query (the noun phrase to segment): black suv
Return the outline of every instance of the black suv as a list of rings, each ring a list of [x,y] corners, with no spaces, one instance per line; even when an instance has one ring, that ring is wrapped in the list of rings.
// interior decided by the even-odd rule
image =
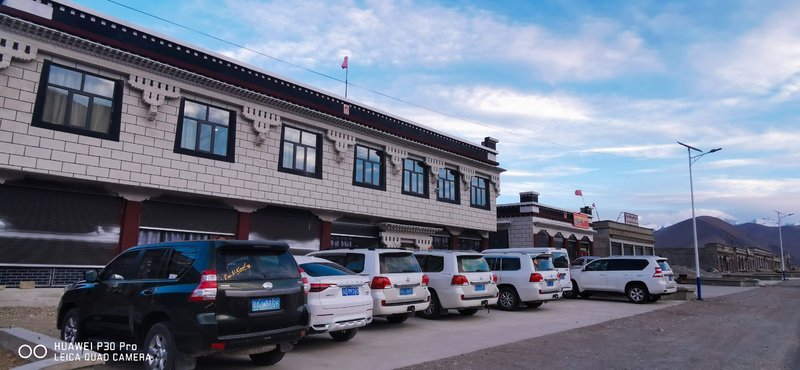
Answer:
[[[255,364],[270,365],[280,361],[293,344],[305,335],[309,322],[301,273],[286,243],[243,241],[192,241],[143,245],[124,251],[98,273],[93,270],[85,272],[85,279],[66,288],[59,304],[57,326],[61,331],[61,339],[67,342],[82,342],[88,339],[118,340],[141,345],[138,349],[145,353],[145,366],[150,369],[194,368],[196,357],[218,352],[248,353]]]

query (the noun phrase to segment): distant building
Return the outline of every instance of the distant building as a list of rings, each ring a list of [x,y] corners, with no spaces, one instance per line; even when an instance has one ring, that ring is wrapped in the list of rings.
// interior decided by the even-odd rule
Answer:
[[[616,255],[653,255],[657,254],[655,250],[655,240],[652,229],[647,228],[631,224],[626,224],[608,220],[592,222],[592,228],[596,231],[594,246],[594,254],[601,257]]]
[[[759,248],[730,246],[718,243],[708,243],[698,248],[701,271],[707,271],[712,268],[727,273],[768,271],[780,271],[781,265],[779,256],[772,252]],[[669,264],[695,268],[695,248],[659,248],[658,254],[669,259]],[[792,268],[789,260],[786,266],[788,271]]]

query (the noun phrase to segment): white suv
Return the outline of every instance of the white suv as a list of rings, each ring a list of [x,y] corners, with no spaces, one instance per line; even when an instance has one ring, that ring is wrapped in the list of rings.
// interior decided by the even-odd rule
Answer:
[[[430,295],[427,287],[428,277],[422,273],[419,265],[412,252],[398,249],[337,249],[315,252],[308,255],[327,259],[361,275],[371,278],[371,293],[373,301],[373,316],[382,317],[393,323],[403,323],[413,313],[427,308],[430,301]]]
[[[624,294],[632,303],[656,302],[664,295],[672,294],[677,291],[677,284],[666,258],[654,256],[614,256],[595,259],[579,270],[573,270],[574,291],[584,298],[596,293]]]
[[[498,287],[500,291],[497,305],[502,310],[517,310],[521,302],[525,302],[526,306],[533,308],[540,307],[544,302],[560,298],[562,289],[557,271],[553,265],[551,255],[545,254],[514,252],[505,253],[486,253],[484,256],[492,271],[498,275]]]
[[[449,309],[455,309],[462,315],[468,316],[473,315],[482,307],[496,304],[498,299],[497,277],[491,271],[483,255],[474,252],[437,250],[415,252],[415,256],[423,271],[429,278],[428,288],[431,294],[431,302],[428,308],[422,311],[417,311],[417,315],[429,319],[437,319]]]
[[[562,289],[562,297],[567,298],[571,298],[572,294],[572,283],[570,271],[570,259],[567,250],[563,248],[535,247],[513,247],[509,248],[488,249],[483,252],[486,253],[497,253],[518,252],[531,253],[535,254],[544,253],[551,255],[553,264],[559,274],[558,275]]]

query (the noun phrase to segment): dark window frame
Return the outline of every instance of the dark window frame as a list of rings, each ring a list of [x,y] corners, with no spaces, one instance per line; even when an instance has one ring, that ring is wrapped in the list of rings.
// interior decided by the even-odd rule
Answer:
[[[385,156],[382,150],[360,144],[356,144],[354,150],[353,173],[353,185],[363,187],[385,191],[386,187],[385,174]],[[369,165],[377,165],[380,171],[379,175],[378,184],[374,184],[366,181],[358,181],[356,177],[357,171],[360,165],[362,168],[362,178],[366,180],[365,173],[366,175],[366,166]],[[371,161],[367,158],[359,158],[358,153],[359,148],[363,148],[367,150],[368,158],[373,151],[379,158],[379,162]]]
[[[403,161],[403,171],[401,190],[402,194],[423,198],[429,198],[429,188],[427,179],[429,168],[425,165],[424,161],[412,158],[405,158]],[[421,178],[422,182],[422,192],[417,192],[410,190],[412,183]],[[421,169],[422,173],[415,171],[417,169],[407,169],[407,164],[410,160],[412,162]],[[409,190],[406,190],[406,176],[407,172],[409,179]]]
[[[470,183],[470,206],[474,208],[478,208],[488,210],[491,208],[490,194],[489,183],[489,179],[479,176],[473,176]],[[485,200],[485,204],[476,203],[476,200],[478,193],[481,189],[484,193],[483,196]],[[479,183],[483,185],[483,187],[478,187]],[[475,182],[479,179],[478,183]]]
[[[218,160],[235,163],[236,112],[233,110],[195,100],[183,98],[181,101],[177,125],[174,149],[175,153],[183,154],[215,160]],[[211,144],[210,142],[211,151],[207,152],[196,149],[189,149],[181,146],[184,127],[184,109],[186,101],[206,107],[206,119],[208,115],[209,108],[213,108],[229,112],[227,146],[225,155],[214,154],[213,151],[216,135],[212,133]],[[203,124],[211,125],[212,127],[221,126],[220,124],[206,120],[202,120],[195,117],[190,117],[189,119],[195,120],[198,125]],[[194,143],[197,148],[201,131],[197,129]]]
[[[459,174],[457,170],[445,167],[445,168],[440,169],[437,179],[437,200],[440,201],[455,204],[460,204],[460,187]],[[444,185],[449,183],[453,183],[453,193],[452,198],[442,197],[443,189]],[[453,176],[452,182],[448,177],[442,177],[443,171],[445,175],[450,174]]]
[[[124,81],[111,78],[79,69],[62,65],[45,59],[40,77],[31,125],[37,127],[114,141],[119,141],[121,122],[122,101]],[[50,86],[49,79],[52,66],[76,72],[82,74],[81,85],[85,83],[87,75],[105,80],[114,82],[113,98],[111,96],[112,106],[108,133],[93,131],[88,128],[77,127],[66,123],[61,124],[43,121],[48,87]],[[91,102],[96,97],[105,99],[109,98],[100,95],[60,85],[52,85],[58,89],[67,90],[69,99],[64,116],[66,121],[70,115],[74,93],[79,91],[81,95],[90,95],[90,101],[86,117],[87,125],[93,111]]]
[[[322,177],[322,170],[323,160],[322,156],[323,148],[322,135],[319,133],[304,129],[294,126],[283,124],[281,131],[281,137],[279,149],[278,170],[280,172],[321,179]],[[301,138],[300,142],[288,141],[289,143],[293,144],[295,148],[299,145],[305,148],[309,148],[310,146],[306,144],[302,144],[302,134],[305,133],[316,135],[315,154],[315,171],[311,172],[294,168],[295,160],[292,161],[292,168],[287,168],[283,166],[284,156],[284,146],[287,141],[286,138],[286,128],[297,130],[301,132]]]

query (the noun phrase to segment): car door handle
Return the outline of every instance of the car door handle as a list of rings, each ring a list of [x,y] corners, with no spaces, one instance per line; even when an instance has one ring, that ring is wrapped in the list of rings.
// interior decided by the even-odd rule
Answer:
[[[155,288],[147,288],[149,289],[142,290],[140,293],[140,295],[147,296],[153,295],[155,292]]]

